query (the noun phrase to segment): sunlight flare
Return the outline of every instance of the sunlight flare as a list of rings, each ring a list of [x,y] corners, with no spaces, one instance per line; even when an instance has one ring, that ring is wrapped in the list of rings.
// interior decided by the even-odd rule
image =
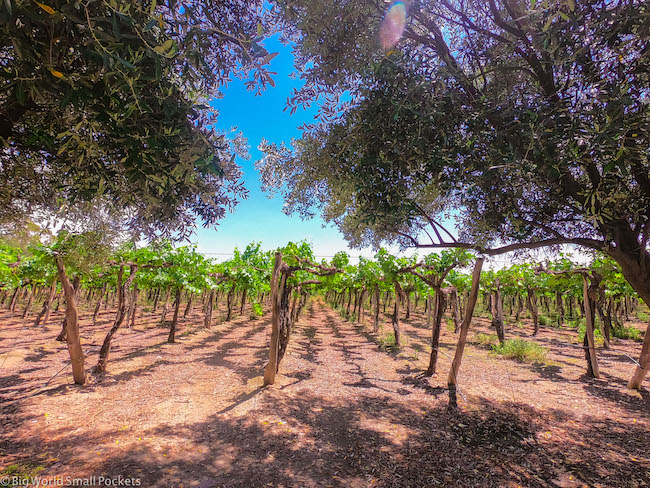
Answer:
[[[390,51],[397,43],[400,39],[406,26],[406,19],[407,15],[405,3],[403,2],[394,2],[388,10],[380,28],[380,42],[384,51]]]

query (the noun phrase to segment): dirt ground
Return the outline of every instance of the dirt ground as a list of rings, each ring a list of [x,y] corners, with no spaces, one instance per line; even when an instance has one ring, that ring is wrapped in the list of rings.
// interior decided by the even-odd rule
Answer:
[[[419,374],[428,365],[430,328],[419,313],[403,323],[404,344],[399,354],[381,350],[370,327],[348,322],[318,299],[310,301],[295,330],[276,385],[263,389],[261,376],[268,354],[269,319],[245,316],[204,329],[199,309],[180,321],[177,344],[166,344],[167,329],[158,325],[160,315],[145,314],[132,329],[124,328],[115,335],[107,375],[91,376],[88,386],[72,386],[66,345],[55,341],[63,314],[54,313],[47,328],[33,328],[30,321],[0,315],[0,473],[19,476],[136,478],[140,486],[189,487],[583,487],[650,487],[650,394],[625,389],[641,344],[616,339],[609,351],[598,349],[601,379],[588,379],[584,357],[575,330],[543,327],[533,340],[529,323],[507,326],[507,336],[531,339],[550,349],[546,361],[531,364],[500,358],[476,342],[476,333],[490,333],[488,319],[475,319],[459,376],[459,413],[449,412],[446,379],[457,336],[443,329],[438,376],[428,379]],[[96,327],[90,326],[87,311],[80,326],[88,367],[95,365],[100,344],[113,316],[105,311]],[[383,316],[382,334],[390,330],[388,318]]]

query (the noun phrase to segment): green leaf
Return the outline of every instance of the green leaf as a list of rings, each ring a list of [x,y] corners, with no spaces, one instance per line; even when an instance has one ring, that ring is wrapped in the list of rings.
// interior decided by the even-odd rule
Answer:
[[[115,56],[118,62],[128,68],[132,69],[136,69],[136,66],[129,62],[117,56]]]
[[[146,25],[144,29],[145,33],[146,32],[150,30],[155,26],[159,23],[158,22],[156,19],[151,19]]]
[[[279,54],[278,52],[274,52],[267,55],[263,58],[262,63],[263,65],[268,63],[275,58]]]
[[[158,53],[159,54],[163,54],[167,53],[173,46],[174,42],[172,39],[166,41],[162,44],[161,45],[154,48],[154,51]]]
[[[550,16],[548,20],[546,22],[543,27],[543,31],[547,31],[548,30],[555,19],[555,17],[554,16]]]
[[[121,40],[121,31],[118,20],[117,16],[114,12],[111,19],[112,25],[112,30],[114,35],[118,42]]]

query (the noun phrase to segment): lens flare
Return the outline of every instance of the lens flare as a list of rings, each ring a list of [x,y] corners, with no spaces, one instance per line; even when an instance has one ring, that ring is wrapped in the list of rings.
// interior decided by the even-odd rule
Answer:
[[[406,25],[406,7],[404,2],[394,2],[387,12],[380,29],[380,43],[385,51],[390,51],[398,42],[402,35]]]

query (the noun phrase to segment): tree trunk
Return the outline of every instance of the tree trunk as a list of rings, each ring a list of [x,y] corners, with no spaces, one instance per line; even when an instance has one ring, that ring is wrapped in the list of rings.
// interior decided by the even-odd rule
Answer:
[[[561,293],[560,292],[556,292],[556,308],[557,310],[556,319],[558,327],[560,327],[563,325],[565,318],[565,310],[563,302]]]
[[[505,337],[503,325],[503,309],[500,291],[500,285],[497,279],[496,286],[496,290],[490,293],[491,300],[490,301],[490,309],[492,317],[492,321],[491,326],[495,328],[500,345],[505,342]]]
[[[43,318],[43,322],[41,326],[44,327],[47,323],[50,314],[52,303],[54,299],[56,291],[56,281],[50,288],[49,294],[46,300],[44,301],[43,306],[41,312],[37,316],[34,323],[35,327],[39,325],[41,318]]]
[[[132,297],[130,307],[130,315],[129,328],[134,327],[137,316],[138,310],[138,304],[140,291],[136,283],[134,285],[132,292]]]
[[[597,302],[595,305],[601,323],[604,340],[604,346],[607,350],[610,348],[611,334],[611,317],[605,313],[602,302]]]
[[[537,304],[537,297],[534,291],[530,288],[528,288],[527,293],[527,307],[530,313],[533,321],[534,330],[533,331],[533,336],[536,336],[539,330],[539,316]]]
[[[435,290],[434,322],[432,331],[431,352],[429,365],[425,375],[430,376],[435,375],[439,349],[439,340],[441,329],[441,325],[447,302],[446,295],[440,288]]]
[[[118,309],[113,325],[107,334],[100,350],[98,362],[94,370],[95,373],[105,373],[111,346],[111,342],[113,337],[125,319],[127,311],[128,301],[128,291],[138,269],[138,264],[130,264],[130,275],[125,281],[123,280],[124,266],[120,266],[117,282]]]
[[[406,307],[405,314],[405,318],[406,320],[410,319],[411,307],[411,300],[410,295],[412,294],[408,291],[406,292],[405,293],[406,302],[405,309]]]
[[[92,322],[93,326],[95,326],[97,321],[101,305],[107,289],[108,284],[104,283],[97,302],[93,315]]]
[[[585,354],[588,365],[588,374],[595,378],[599,378],[599,371],[595,348],[594,327],[594,312],[589,295],[589,284],[587,276],[582,275],[583,283],[583,295],[586,319],[585,346]]]
[[[275,378],[279,365],[278,357],[279,351],[279,311],[280,306],[278,294],[278,283],[280,275],[280,268],[282,261],[282,253],[276,252],[275,259],[274,268],[271,281],[271,306],[272,310],[269,361],[265,367],[264,372],[264,386],[275,384]]]
[[[232,312],[232,303],[234,296],[236,284],[234,282],[227,296],[227,312],[226,321],[230,321],[231,320]]]
[[[357,324],[361,324],[362,320],[363,310],[363,303],[365,296],[365,292],[366,292],[365,288],[360,291],[359,295],[359,299],[357,319]]]
[[[174,313],[172,321],[168,338],[168,343],[175,343],[175,336],[176,328],[178,320],[180,306],[182,293],[182,287],[178,286],[176,290],[174,305]]]
[[[246,302],[247,290],[245,287],[242,292],[242,295],[240,309],[240,315],[243,315],[244,311],[245,304]]]
[[[80,340],[77,308],[75,291],[66,273],[63,261],[59,256],[55,258],[59,279],[61,282],[66,301],[66,313],[67,331],[66,335],[67,341],[67,345],[70,356],[73,374],[73,379],[75,384],[82,385],[86,382],[86,374],[84,364],[84,355]]]
[[[9,310],[11,314],[15,313],[15,310],[17,302],[18,294],[21,288],[20,287],[16,287],[9,304]]]
[[[608,252],[612,258],[616,260],[620,266],[624,276],[637,293],[642,300],[650,307],[650,274],[648,271],[648,264],[650,264],[650,253],[646,250],[640,247],[638,240],[629,238],[615,247],[608,247]],[[628,384],[628,388],[633,389],[640,389],[644,378],[650,368],[650,323],[649,321],[645,334],[640,357],[635,371]]]
[[[301,290],[300,295],[300,299],[298,304],[298,308],[296,313],[295,320],[296,321],[300,318],[305,305],[306,305],[309,295],[310,294],[306,292]]]
[[[279,315],[279,341],[278,364],[278,368],[286,352],[291,334],[292,328],[290,305],[292,291],[292,287],[287,286],[288,273],[283,270],[281,274],[279,293],[280,304]]]
[[[426,319],[426,323],[427,325],[431,325],[432,323],[433,309],[433,298],[430,292],[427,295],[425,311]]]
[[[292,324],[295,323],[297,317],[298,305],[298,299],[300,295],[301,291],[299,288],[293,295],[293,299],[292,299],[289,317]]]
[[[457,289],[454,287],[445,288],[449,294],[451,304],[452,308],[452,312],[454,323],[454,333],[458,333],[460,325],[459,308],[459,302]]]
[[[195,293],[191,292],[189,297],[187,305],[183,314],[183,317],[187,317],[192,307],[193,298],[194,294]]]
[[[501,294],[500,285],[497,279],[497,288],[495,297],[496,299],[497,321],[497,333],[500,343],[504,343],[505,341],[504,321],[503,306],[503,302]]]
[[[35,290],[35,284],[32,284],[30,288],[29,289],[29,293],[26,306],[21,317],[23,319],[27,317],[31,311],[32,304]]]
[[[459,337],[454,357],[448,378],[448,384],[450,400],[450,408],[457,408],[456,390],[457,388],[457,381],[467,337],[473,314],[474,309],[478,296],[481,272],[484,260],[483,258],[478,258],[475,264],[472,276],[472,284],[462,324],[461,324]]]
[[[152,312],[155,313],[157,309],[158,304],[161,291],[159,287],[155,290],[154,299],[153,308]]]
[[[601,287],[602,277],[599,273],[593,272],[592,277],[591,284],[589,288],[589,295],[591,302],[591,310],[594,322],[595,324],[595,316],[598,312],[601,334],[603,337],[603,346],[606,350],[610,348],[610,335],[611,321],[608,326],[602,307],[603,302],[605,298],[605,290],[602,285]]]
[[[56,339],[57,341],[62,342],[66,342],[67,330],[67,313],[64,317],[62,324],[62,328],[60,333]],[[72,286],[75,294],[75,300],[79,299],[78,298],[78,294],[80,287],[80,278],[78,275],[73,278]]]
[[[165,302],[163,306],[161,321],[162,324],[165,324],[167,314],[169,310],[169,300],[171,293],[171,287],[168,286],[166,290],[165,298]]]
[[[206,305],[206,309],[204,321],[204,327],[210,327],[212,320],[214,300],[215,298],[215,289],[211,289],[209,295]]]
[[[378,333],[379,329],[379,325],[380,303],[380,294],[379,287],[376,283],[375,286],[375,315],[374,320],[373,333]]]
[[[400,299],[402,294],[402,290],[399,282],[395,281],[394,283],[395,293],[395,300],[394,313],[392,323],[394,331],[395,345],[396,349],[400,347],[400,305]]]

